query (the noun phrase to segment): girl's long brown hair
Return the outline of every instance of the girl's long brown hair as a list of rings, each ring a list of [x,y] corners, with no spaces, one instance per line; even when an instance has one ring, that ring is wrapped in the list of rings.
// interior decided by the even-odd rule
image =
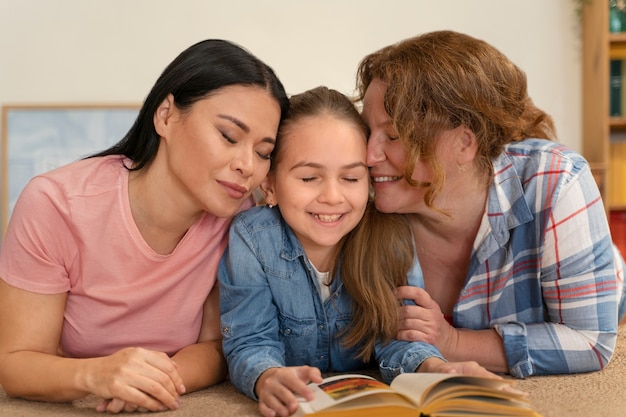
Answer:
[[[386,342],[395,337],[398,327],[398,303],[392,291],[399,285],[406,285],[407,275],[413,260],[413,240],[408,218],[401,214],[385,214],[378,211],[371,201],[367,207],[363,218],[356,228],[349,234],[343,246],[341,271],[345,288],[352,297],[353,309],[353,316],[351,325],[348,329],[343,340],[344,345],[349,347],[361,343],[362,347],[358,356],[367,362],[373,352],[376,342]]]

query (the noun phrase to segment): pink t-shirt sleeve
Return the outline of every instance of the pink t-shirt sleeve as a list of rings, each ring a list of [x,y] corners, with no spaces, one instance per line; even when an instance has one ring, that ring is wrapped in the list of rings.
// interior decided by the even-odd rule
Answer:
[[[75,241],[67,221],[67,209],[60,185],[44,177],[35,177],[27,185],[20,195],[14,208],[7,230],[0,256],[0,277],[12,285],[33,292],[48,294],[61,293],[69,290],[68,266],[76,254]]]

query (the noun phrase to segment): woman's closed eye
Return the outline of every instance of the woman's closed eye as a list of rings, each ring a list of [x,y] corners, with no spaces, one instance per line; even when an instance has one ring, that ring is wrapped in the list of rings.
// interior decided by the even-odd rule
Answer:
[[[257,145],[255,149],[256,154],[262,159],[265,160],[271,160],[274,149],[274,148],[273,144],[270,144],[264,141]]]
[[[261,159],[266,160],[270,160],[271,158],[274,147],[268,144],[261,144],[255,152]],[[234,138],[234,137],[224,131],[220,131],[220,133],[225,140],[230,144],[235,145],[239,143],[239,140]],[[268,148],[266,149],[260,149],[262,148]]]
[[[257,155],[262,159],[266,160],[270,160],[271,158],[271,152],[267,153],[265,152],[261,152],[257,151]]]
[[[236,140],[231,137],[226,133],[222,131],[220,131],[221,134],[224,139],[228,142],[232,144],[236,144],[237,142]]]

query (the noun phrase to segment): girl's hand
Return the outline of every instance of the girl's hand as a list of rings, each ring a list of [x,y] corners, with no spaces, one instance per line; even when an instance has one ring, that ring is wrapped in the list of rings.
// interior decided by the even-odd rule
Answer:
[[[311,382],[318,383],[322,381],[321,373],[318,368],[307,366],[294,366],[292,367],[271,368],[267,370],[258,378],[255,389],[257,395],[259,399],[259,411],[265,417],[287,417],[296,411],[298,404],[297,394],[309,401],[313,399],[313,394],[307,384]]]
[[[481,366],[476,362],[472,361],[458,362],[446,362],[438,358],[429,358],[422,363],[416,372],[426,372],[445,373],[485,377],[495,379],[503,379],[503,377],[497,374],[491,372]],[[507,385],[501,389],[503,390],[527,397],[528,393]]]
[[[422,362],[416,372],[443,373],[458,374],[485,377],[496,379],[502,379],[502,377],[489,371],[474,361],[454,362],[447,362],[439,358],[429,358]]]

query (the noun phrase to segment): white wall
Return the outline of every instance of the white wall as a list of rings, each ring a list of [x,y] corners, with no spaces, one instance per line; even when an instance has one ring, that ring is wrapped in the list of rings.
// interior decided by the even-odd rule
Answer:
[[[225,38],[243,45],[273,67],[283,81],[289,93],[295,93],[322,83],[347,93],[353,93],[355,68],[365,54],[385,45],[422,32],[445,29],[461,31],[491,42],[527,72],[530,92],[536,103],[555,118],[561,141],[577,150],[581,149],[580,127],[581,75],[579,27],[575,0],[219,0],[0,0],[0,105],[40,103],[140,103],[164,67],[181,51],[194,42],[207,38]]]

